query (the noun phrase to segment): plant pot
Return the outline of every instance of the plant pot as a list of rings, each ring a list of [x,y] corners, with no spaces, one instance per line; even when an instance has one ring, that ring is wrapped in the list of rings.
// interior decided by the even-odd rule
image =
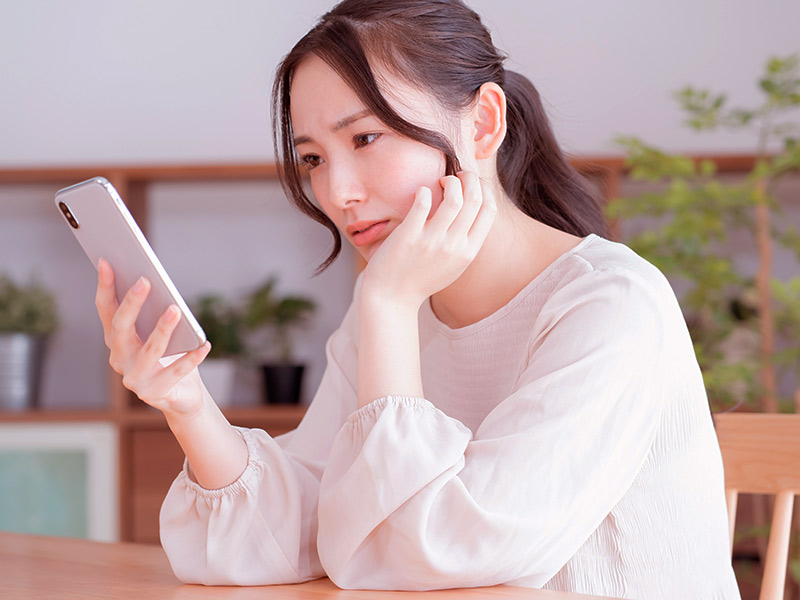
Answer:
[[[231,406],[233,402],[234,386],[237,368],[237,363],[235,359],[229,358],[216,358],[214,359],[205,359],[198,367],[201,377],[206,388],[214,400],[217,406],[224,408]]]
[[[299,364],[267,364],[262,366],[263,371],[266,397],[266,402],[270,404],[298,404],[300,400],[302,381],[305,365]]]
[[[0,333],[0,410],[19,412],[38,407],[41,376],[46,338],[22,333]]]

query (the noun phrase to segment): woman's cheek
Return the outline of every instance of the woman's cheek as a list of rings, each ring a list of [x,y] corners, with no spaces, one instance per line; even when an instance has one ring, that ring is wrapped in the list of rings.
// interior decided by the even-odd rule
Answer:
[[[442,202],[443,198],[443,189],[439,182],[438,172],[435,176],[428,178],[416,178],[404,186],[406,191],[403,195],[405,199],[403,210],[403,215],[406,216],[411,209],[416,199],[417,194],[422,187],[426,187],[431,190],[431,209],[429,214],[429,218],[434,214]]]
[[[417,193],[421,187],[428,187],[432,193],[432,215],[441,203],[443,198],[443,189],[439,182],[440,178],[444,175],[444,159],[440,152],[417,142],[410,142],[407,146],[392,154],[392,159],[388,165],[384,165],[386,175],[394,179],[393,189],[401,192],[400,197],[404,198],[402,210],[405,216],[410,210],[416,198]],[[403,165],[403,169],[398,169],[397,165]]]

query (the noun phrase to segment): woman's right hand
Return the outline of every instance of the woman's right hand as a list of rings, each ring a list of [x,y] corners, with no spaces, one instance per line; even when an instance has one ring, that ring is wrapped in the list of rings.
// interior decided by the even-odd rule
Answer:
[[[493,225],[497,211],[497,203],[491,189],[475,172],[461,171],[455,176],[444,176],[439,181],[442,191],[442,201],[432,211],[432,190],[423,186],[417,190],[414,203],[403,221],[387,237],[369,260],[362,279],[362,301],[369,293],[378,293],[379,301],[406,304],[416,311],[427,298],[447,287],[460,277],[478,255]]]
[[[114,283],[114,271],[106,260],[100,259],[98,266],[98,284],[95,302],[104,332],[105,342],[110,351],[109,362],[113,370],[122,375],[122,383],[143,401],[170,416],[181,418],[192,418],[202,409],[207,393],[196,368],[207,355],[211,347],[209,342],[166,365],[159,361],[179,320],[179,312],[176,306],[171,306],[159,319],[155,328],[146,341],[141,340],[135,330],[135,323],[144,302],[150,290],[150,281],[142,277],[126,294],[121,303],[117,301]]]

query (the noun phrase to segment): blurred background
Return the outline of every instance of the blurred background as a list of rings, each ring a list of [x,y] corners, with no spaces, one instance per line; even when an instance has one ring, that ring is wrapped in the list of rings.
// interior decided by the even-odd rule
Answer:
[[[0,2],[0,168],[89,165],[248,163],[272,161],[268,95],[276,62],[331,4],[320,0],[297,3],[238,0],[233,2],[158,0],[130,2],[32,0],[24,3]],[[800,5],[794,0],[770,0],[760,3],[714,0],[571,2],[475,1],[470,2],[492,29],[496,44],[510,55],[508,66],[529,76],[542,94],[558,137],[567,151],[576,156],[620,155],[614,136],[633,133],[665,149],[683,152],[752,152],[755,140],[751,134],[720,132],[700,135],[680,125],[682,116],[670,93],[690,83],[725,91],[745,105],[760,95],[755,81],[769,56],[796,52]],[[297,352],[309,361],[304,398],[305,402],[321,376],[324,341],[338,323],[350,299],[353,270],[349,251],[323,277],[309,277],[328,250],[328,234],[289,207],[276,183],[165,183],[150,186],[146,230],[153,246],[187,301],[213,291],[236,297],[274,273],[282,290],[310,295],[321,300],[310,327],[297,333]],[[93,305],[94,272],[52,205],[52,186],[0,186],[0,270],[22,280],[34,275],[56,290],[61,326],[52,340],[40,397],[43,406],[104,406],[105,351]]]
[[[264,0],[147,0],[110,2],[103,0],[0,0],[0,172],[95,166],[102,175],[107,167],[137,167],[265,165],[273,161],[268,94],[277,62],[332,4],[326,0],[287,2]],[[727,94],[735,106],[759,106],[765,94],[758,81],[771,57],[799,53],[800,4],[795,0],[672,0],[630,0],[539,2],[524,0],[471,0],[491,30],[496,44],[510,56],[506,67],[527,75],[539,89],[562,147],[577,160],[616,160],[626,152],[614,139],[633,135],[669,153],[749,157],[733,178],[747,175],[758,144],[755,131],[721,129],[699,133],[684,125],[685,115],[672,93],[691,85]],[[106,349],[94,307],[95,272],[52,203],[55,190],[72,182],[3,180],[0,175],[0,273],[19,282],[36,281],[54,294],[60,325],[49,339],[39,390],[40,409],[92,411],[65,423],[74,426],[113,424],[80,452],[119,452],[104,471],[93,462],[65,467],[63,461],[39,465],[46,473],[71,469],[93,485],[39,482],[39,494],[71,494],[79,507],[107,489],[103,534],[85,524],[61,534],[157,542],[157,506],[182,458],[160,422],[126,414],[129,399],[113,399],[120,386],[109,380]],[[137,200],[147,237],[184,297],[196,308],[201,297],[213,295],[233,304],[273,277],[276,297],[297,296],[317,307],[293,333],[294,355],[307,366],[300,403],[309,402],[323,372],[325,340],[339,323],[349,303],[358,263],[347,247],[335,265],[318,278],[310,276],[329,251],[329,234],[290,207],[274,177],[226,177],[211,181],[189,176],[148,182],[145,202]],[[232,406],[257,406],[263,402],[259,378],[252,366],[237,373]],[[759,259],[754,245],[734,236],[725,246],[738,266],[755,273]],[[800,185],[795,177],[778,190],[786,212],[782,219],[800,225]],[[0,452],[0,488],[9,487],[33,467]],[[786,278],[799,273],[790,253],[779,248],[775,254],[775,276]],[[0,431],[13,449],[51,435],[48,429],[12,436],[8,429]],[[604,191],[609,196],[636,195],[646,188],[627,177]],[[5,502],[0,528],[12,528],[22,509]],[[14,431],[43,419],[23,416],[4,424]],[[70,449],[94,434],[80,429],[63,443]],[[790,396],[798,385],[792,376],[778,383]],[[276,424],[274,434],[292,427],[295,413]],[[627,236],[644,230],[642,223],[616,229]],[[260,417],[242,412],[242,424],[257,424]],[[28,529],[58,532],[57,526],[40,523]],[[763,150],[781,151],[780,137]],[[678,278],[672,280],[678,292],[687,286]]]

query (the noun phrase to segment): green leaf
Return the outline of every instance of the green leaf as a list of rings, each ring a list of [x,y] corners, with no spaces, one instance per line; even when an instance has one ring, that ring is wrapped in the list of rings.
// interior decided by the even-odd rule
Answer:
[[[684,156],[669,155],[653,147],[646,144],[637,138],[620,136],[616,138],[617,144],[627,151],[626,164],[631,170],[630,174],[633,179],[655,181],[669,177],[690,177],[695,174],[695,167],[692,159]]]
[[[755,112],[741,109],[734,109],[728,113],[725,118],[725,124],[734,127],[745,126],[751,123],[751,121],[755,118],[756,114]]]
[[[725,94],[713,95],[707,90],[699,90],[688,86],[673,94],[688,114],[686,122],[690,127],[700,130],[716,128],[720,121],[720,111],[726,101]]]
[[[800,94],[800,73],[798,69],[800,58],[795,54],[784,58],[776,57],[770,58],[767,64],[766,72],[759,82],[760,87],[768,95],[768,102],[777,107],[785,107],[798,104],[797,99]]]
[[[204,295],[197,299],[193,304],[192,310],[212,345],[209,358],[221,358],[238,357],[244,354],[244,345],[242,337],[243,329],[242,317],[236,308],[220,295]]]
[[[298,296],[279,296],[276,291],[277,278],[271,277],[247,296],[245,303],[245,311],[244,324],[249,331],[254,332],[267,330],[271,332],[274,344],[269,353],[277,356],[285,362],[290,361],[293,353],[292,348],[290,330],[306,321],[316,307],[315,302],[309,298]]]

